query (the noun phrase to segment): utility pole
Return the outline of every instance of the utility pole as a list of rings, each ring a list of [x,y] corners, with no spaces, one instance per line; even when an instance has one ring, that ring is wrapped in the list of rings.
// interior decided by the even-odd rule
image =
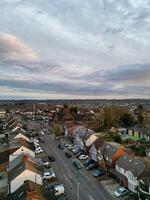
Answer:
[[[80,196],[79,197],[80,193],[80,182],[78,182],[77,185],[77,200],[79,200]]]

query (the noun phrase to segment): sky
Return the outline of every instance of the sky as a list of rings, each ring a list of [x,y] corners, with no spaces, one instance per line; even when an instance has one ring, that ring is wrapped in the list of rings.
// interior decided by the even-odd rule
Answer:
[[[50,0],[0,0],[0,99],[77,99],[79,98],[84,99],[91,98],[101,99],[105,98],[109,99],[136,98],[150,98],[150,0]]]

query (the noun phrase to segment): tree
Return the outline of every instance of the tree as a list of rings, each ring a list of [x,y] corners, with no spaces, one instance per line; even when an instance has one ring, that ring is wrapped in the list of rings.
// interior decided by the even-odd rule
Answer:
[[[70,112],[73,113],[77,114],[78,110],[79,109],[75,106],[71,106],[73,107],[70,107]]]
[[[61,136],[62,135],[62,131],[60,125],[58,124],[53,124],[52,131],[55,136],[55,138]]]
[[[137,107],[138,110],[143,110],[143,105],[141,104],[140,103]]]
[[[113,140],[118,143],[121,143],[122,141],[121,137],[120,136],[116,134],[116,135],[113,136]]]
[[[134,123],[134,118],[133,117],[130,113],[124,112],[120,118],[120,119],[122,126],[127,127],[125,128],[133,126],[135,122]]]
[[[140,113],[137,117],[138,119],[138,123],[141,124],[143,123],[144,119],[143,115],[141,114]]]

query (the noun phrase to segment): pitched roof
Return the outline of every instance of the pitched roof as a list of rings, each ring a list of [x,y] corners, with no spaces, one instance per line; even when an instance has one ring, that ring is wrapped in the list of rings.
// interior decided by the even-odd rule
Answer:
[[[107,155],[109,158],[112,158],[115,153],[117,152],[118,148],[118,147],[110,145],[111,144],[106,144],[103,146],[103,150],[102,150],[106,158]]]
[[[124,169],[126,171],[131,171],[134,176],[139,177],[145,169],[146,167],[144,160],[144,159],[141,158],[141,159],[132,158],[126,155],[122,156],[117,160],[116,164],[120,167]]]
[[[30,171],[31,171],[37,174],[41,174],[41,173],[37,167],[36,164],[34,164],[26,160],[24,160],[21,162],[13,168],[8,172],[9,182],[10,182],[15,178],[21,174],[21,173],[27,169]]]
[[[46,200],[47,198],[43,196],[42,192],[41,191],[42,187],[41,189],[41,186],[36,183],[35,183],[31,181],[25,181],[23,185],[19,187],[16,191],[8,196],[8,200],[18,200],[16,199],[27,200],[28,198],[31,199],[42,200]]]
[[[29,155],[19,154],[21,155],[19,155],[13,159],[13,160],[9,162],[8,169],[8,171],[10,171],[18,165],[20,165],[18,164],[25,160],[29,162],[38,166],[40,163],[38,159],[37,161],[37,159],[32,157]]]
[[[95,143],[93,143],[95,147],[97,150],[104,145],[104,140],[100,138],[98,138],[93,142]]]

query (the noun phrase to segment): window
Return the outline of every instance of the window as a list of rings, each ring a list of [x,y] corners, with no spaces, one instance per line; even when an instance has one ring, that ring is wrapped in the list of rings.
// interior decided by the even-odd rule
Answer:
[[[135,191],[136,190],[136,186],[132,185],[133,184],[128,183],[128,187],[131,191]]]

